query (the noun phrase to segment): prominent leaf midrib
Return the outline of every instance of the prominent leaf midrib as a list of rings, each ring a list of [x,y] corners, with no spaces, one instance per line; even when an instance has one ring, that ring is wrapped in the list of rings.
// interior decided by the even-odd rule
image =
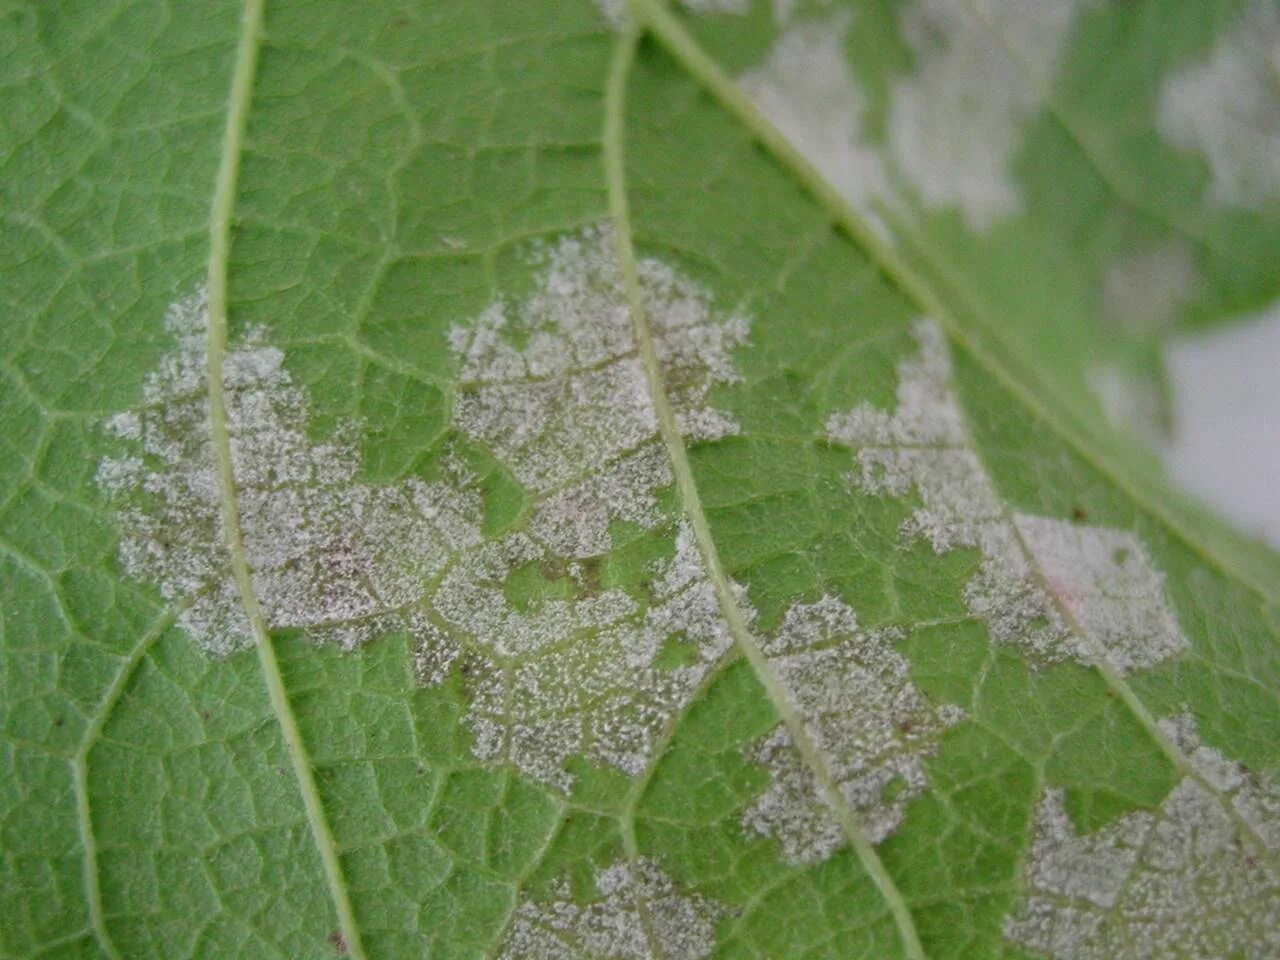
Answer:
[[[1141,482],[1128,467],[1121,467],[1099,451],[1082,430],[1068,425],[1067,419],[1043,400],[982,341],[985,336],[994,340],[1003,351],[1017,353],[1007,342],[998,324],[982,321],[980,333],[970,328],[945,302],[929,281],[910,266],[890,245],[883,241],[810,162],[760,110],[659,0],[627,0],[634,14],[683,68],[781,162],[803,187],[811,193],[836,224],[878,264],[884,275],[926,314],[938,320],[952,337],[1040,422],[1140,508],[1159,520],[1173,535],[1209,565],[1255,594],[1261,602],[1280,603],[1280,586],[1258,578],[1254,572],[1207,545],[1168,504],[1150,494],[1148,487],[1159,486],[1150,477]],[[968,304],[978,314],[977,304]],[[933,265],[945,270],[946,263]]]
[[[223,374],[228,338],[228,273],[232,223],[245,136],[263,30],[265,0],[244,0],[227,108],[226,123],[212,200],[209,225],[207,347],[206,379],[209,396],[209,427],[220,493],[223,533],[233,575],[252,634],[270,704],[279,726],[310,829],[321,862],[339,926],[348,953],[356,960],[367,960],[338,853],[315,781],[311,760],[294,715],[261,606],[255,593],[245,549],[237,500]]]
[[[752,668],[792,740],[795,749],[816,780],[821,793],[866,872],[884,900],[898,929],[905,956],[912,960],[923,960],[925,955],[908,904],[830,772],[825,761],[755,637],[734,594],[730,580],[724,570],[700,498],[677,418],[666,394],[665,383],[644,304],[632,242],[624,158],[625,95],[640,33],[634,26],[620,31],[611,63],[605,97],[604,157],[610,215],[630,313],[636,348],[643,365],[662,440],[667,451],[682,507],[719,605],[736,646]]]

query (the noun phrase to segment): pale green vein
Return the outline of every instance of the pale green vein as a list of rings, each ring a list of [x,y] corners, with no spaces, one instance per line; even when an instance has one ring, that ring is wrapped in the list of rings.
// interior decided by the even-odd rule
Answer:
[[[824,799],[839,822],[845,836],[886,903],[899,930],[905,955],[912,960],[923,960],[924,954],[907,902],[853,813],[781,683],[752,633],[722,565],[702,505],[674,411],[667,396],[642,295],[633,248],[624,167],[624,104],[627,80],[634,58],[638,34],[629,29],[618,41],[611,64],[605,100],[604,158],[610,211],[638,354],[643,363],[662,439],[670,459],[681,501],[720,607],[738,647],[755,672],[805,764],[813,774]]]
[[[231,229],[241,157],[263,29],[265,0],[245,0],[228,105],[227,117],[211,210],[209,259],[207,275],[208,315],[207,378],[209,397],[209,423],[221,493],[222,523],[233,574],[251,629],[270,703],[278,722],[322,864],[347,952],[357,960],[367,960],[334,841],[315,782],[310,757],[291,707],[264,615],[256,596],[245,551],[236,494],[223,375],[228,336],[228,269]]]
[[[1146,511],[1157,518],[1195,553],[1254,592],[1259,598],[1274,602],[1280,599],[1280,584],[1272,583],[1233,558],[1210,548],[1190,529],[1181,509],[1175,510],[1165,497],[1151,497],[1150,487],[1160,485],[1152,478],[1137,479],[1130,470],[1102,455],[1083,429],[1069,425],[1068,419],[1048,405],[985,344],[980,334],[962,321],[922,275],[874,231],[796,147],[762,114],[755,104],[712,59],[659,0],[628,0],[633,12],[695,80],[703,86],[771,152],[821,204],[835,223],[866,251],[895,285],[926,314],[942,322],[948,333],[1036,418],[1077,451],[1080,457]],[[997,329],[984,323],[993,339],[1000,339]]]
[[[82,874],[88,911],[93,932],[104,953],[112,960],[123,960],[107,928],[102,900],[96,836],[94,832],[89,794],[88,756],[113,710],[145,655],[158,638],[170,627],[181,611],[181,607],[175,607],[160,617],[153,626],[140,637],[121,665],[97,707],[72,760],[76,808],[82,852]]]

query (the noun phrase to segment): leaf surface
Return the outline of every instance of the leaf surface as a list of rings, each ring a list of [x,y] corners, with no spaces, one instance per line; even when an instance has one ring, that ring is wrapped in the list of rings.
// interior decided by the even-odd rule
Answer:
[[[4,784],[0,789],[0,949],[8,957],[666,958],[1272,956],[1280,945],[1279,559],[1166,489],[1150,460],[1107,431],[1089,383],[1092,362],[1144,363],[1154,331],[1257,308],[1276,296],[1277,206],[1272,6],[1231,4],[796,3],[359,4],[11,5],[2,22],[5,357],[0,369]],[[1249,123],[1213,114],[1227,85]]]

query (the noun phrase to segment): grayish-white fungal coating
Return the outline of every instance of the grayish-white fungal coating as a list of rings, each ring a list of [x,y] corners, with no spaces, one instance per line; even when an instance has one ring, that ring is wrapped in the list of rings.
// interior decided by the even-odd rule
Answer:
[[[415,478],[387,486],[368,485],[359,479],[360,459],[350,428],[328,441],[316,444],[307,437],[312,413],[304,390],[293,383],[279,351],[254,333],[227,354],[224,365],[226,403],[245,554],[263,613],[270,629],[305,628],[315,637],[351,648],[380,633],[423,628],[416,608],[453,553],[477,543],[479,503],[462,476],[431,485]],[[173,304],[165,321],[177,344],[145,382],[142,408],[111,418],[107,429],[127,444],[130,452],[103,460],[96,478],[106,494],[122,501],[120,561],[127,575],[152,582],[167,600],[189,602],[178,623],[206,651],[220,656],[252,643],[252,635],[230,568],[221,519],[221,497],[208,424],[208,395],[205,386],[207,303],[202,293]]]
[[[496,540],[481,536],[481,500],[465,470],[445,458],[439,481],[361,482],[356,423],[341,425],[332,441],[312,442],[309,397],[289,376],[282,352],[255,334],[229,351],[224,367],[233,466],[247,562],[269,629],[303,628],[315,639],[352,647],[393,630],[410,634],[421,681],[438,684],[460,666],[472,702],[465,720],[475,735],[474,749],[483,759],[509,762],[542,781],[568,789],[565,761],[578,754],[637,775],[669,717],[681,709],[733,642],[691,534],[659,507],[655,492],[673,481],[645,374],[632,339],[630,314],[609,230],[592,227],[539,250],[534,291],[518,304],[497,303],[449,337],[461,372],[455,418],[459,430],[491,451],[523,486],[530,500],[526,523]],[[124,450],[99,465],[98,484],[121,504],[121,562],[129,575],[154,583],[166,599],[189,602],[180,624],[205,651],[223,655],[252,641],[224,546],[205,385],[207,306],[199,295],[174,305],[167,322],[178,343],[147,381],[142,409],[114,417],[108,425]],[[735,421],[706,402],[711,386],[736,379],[731,353],[748,335],[745,318],[713,312],[705,292],[656,260],[639,263],[642,290],[675,417],[687,440],[714,439],[737,431]],[[672,536],[676,553],[654,567],[646,598],[599,585],[599,565],[613,547],[609,525],[619,520]],[[508,596],[511,578],[526,567],[558,585],[554,596],[518,604]],[[657,666],[662,649],[677,641],[686,654],[678,664]]]
[[[940,553],[961,547],[978,548],[982,564],[963,592],[971,612],[985,621],[994,640],[1018,645],[1037,663],[1073,659],[1089,664],[1104,661],[1121,674],[1151,666],[1188,647],[1164,596],[1162,576],[1154,570],[1138,537],[1128,532],[1012,513],[1006,508],[967,436],[960,407],[951,387],[951,366],[945,338],[935,323],[923,320],[915,327],[921,355],[903,360],[898,367],[897,409],[891,414],[867,404],[828,418],[828,438],[856,450],[857,468],[851,481],[866,492],[902,497],[914,492],[922,504],[904,524],[903,535],[923,537]]]
[[[1199,742],[1191,717],[1184,715],[1161,725],[1190,758],[1196,773],[1184,777],[1154,812],[1134,811],[1091,833],[1080,835],[1066,814],[1062,790],[1048,789],[1039,802],[1025,874],[1026,900],[1005,920],[1004,935],[1018,944],[1063,960],[1215,960],[1225,957],[1262,960],[1280,955],[1280,878],[1275,869],[1280,850],[1280,793],[1273,782],[1266,781]]]
[[[1275,81],[1280,72],[1280,8],[1268,0],[1251,0],[1235,25],[1223,33],[1205,58],[1181,68],[1167,77],[1161,92],[1158,117],[1161,131],[1177,147],[1200,154],[1208,165],[1211,181],[1210,196],[1217,203],[1248,207],[1261,206],[1280,197],[1280,85]]]
[[[526,564],[547,562],[551,556],[531,538],[519,533],[471,550],[444,579],[431,603],[465,651],[471,705],[465,720],[475,735],[474,752],[483,759],[511,763],[529,775],[567,791],[572,781],[563,768],[569,757],[581,754],[635,776],[641,773],[664,726],[686,703],[733,642],[689,531],[679,529],[676,556],[656,567],[650,603],[646,606],[619,589],[597,591],[571,566],[567,574],[577,580],[574,599],[547,599],[526,610],[517,610],[506,597],[502,584],[511,571]],[[688,663],[658,666],[656,662],[665,644],[674,639],[688,646],[693,653]]]
[[[1091,365],[1086,372],[1087,382],[1111,425],[1145,444],[1152,449],[1158,449],[1167,440],[1169,413],[1167,409],[1166,387],[1154,371],[1138,369],[1118,363],[1102,362]]]
[[[1110,323],[1138,336],[1147,336],[1161,332],[1175,322],[1182,306],[1195,295],[1202,282],[1190,244],[1184,241],[1170,241],[1159,246],[1136,251],[1116,259],[1107,267],[1101,290],[1101,304],[1104,318]]]
[[[751,0],[679,0],[680,6],[693,15],[744,15],[749,11]],[[610,28],[621,31],[629,21],[628,0],[592,0]]]
[[[602,869],[595,878],[599,899],[585,904],[577,903],[567,888],[560,890],[558,900],[546,903],[527,899],[516,908],[515,917],[498,955],[501,960],[658,960],[702,960],[715,950],[715,925],[726,912],[723,906],[698,894],[682,893],[654,861],[643,857],[633,863],[621,862]]]
[[[534,501],[527,529],[469,551],[443,579],[431,605],[453,636],[465,638],[472,705],[467,718],[480,757],[509,762],[536,778],[567,789],[566,759],[579,754],[638,775],[666,721],[684,704],[733,642],[691,535],[660,512],[653,492],[673,482],[644,371],[632,339],[630,313],[609,229],[594,227],[541,250],[536,288],[519,304],[496,303],[471,325],[456,328],[450,336],[462,368],[456,417],[459,427],[493,451],[521,482]],[[657,353],[681,432],[688,440],[715,439],[737,431],[734,421],[705,402],[711,386],[736,380],[731,351],[746,340],[747,323],[740,315],[715,315],[704,292],[657,260],[643,259],[637,266]],[[617,520],[673,531],[677,554],[654,568],[650,598],[643,603],[619,589],[599,590],[584,566],[612,549],[608,525]],[[515,609],[503,586],[510,573],[529,564],[564,567],[574,595]],[[674,640],[689,646],[689,663],[656,666],[662,647]]]
[[[1051,518],[1019,514],[1013,518],[1020,538],[1049,591],[1080,632],[1105,651],[1107,661],[1122,674],[1153,665],[1179,654],[1187,644],[1164,596],[1164,577],[1153,567],[1138,536],[1129,531],[1077,524]]]
[[[1023,0],[916,0],[901,14],[901,29],[917,60],[915,74],[894,84],[889,113],[889,149],[894,168],[915,187],[926,207],[958,207],[971,228],[980,232],[1022,209],[1022,194],[1013,169],[1025,122],[1039,111],[1080,12],[1095,0],[1057,0],[1048,3]]]
[[[869,219],[882,234],[887,234],[872,206],[875,201],[889,199],[889,186],[879,147],[862,141],[866,99],[845,58],[844,43],[852,20],[848,11],[842,11],[825,19],[799,22],[784,29],[762,63],[740,76],[739,84],[757,106],[852,207]],[[789,11],[777,15],[790,17]]]
[[[911,681],[909,663],[895,648],[896,633],[859,628],[853,609],[828,595],[815,603],[794,605],[786,612],[779,630],[761,645],[795,712],[864,833],[873,842],[880,842],[900,826],[906,805],[927,789],[925,760],[937,752],[939,736],[964,716],[956,705],[932,706]],[[826,803],[812,771],[803,763],[785,727],[779,726],[748,752],[750,758],[771,769],[773,782],[744,814],[743,823],[751,831],[777,838],[786,859],[807,864],[825,860],[847,840],[838,821]]]

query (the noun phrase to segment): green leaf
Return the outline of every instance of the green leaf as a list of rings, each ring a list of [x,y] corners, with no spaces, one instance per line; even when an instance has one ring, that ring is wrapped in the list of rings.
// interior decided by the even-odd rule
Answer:
[[[1148,363],[1161,332],[1259,310],[1280,295],[1274,7],[1263,3],[765,2],[474,2],[112,2],[0,6],[1,297],[5,314],[0,467],[0,750],[0,954],[13,957],[703,958],[1270,957],[1280,948],[1280,559],[1166,487],[1152,458],[1108,429],[1090,380],[1094,363]]]

